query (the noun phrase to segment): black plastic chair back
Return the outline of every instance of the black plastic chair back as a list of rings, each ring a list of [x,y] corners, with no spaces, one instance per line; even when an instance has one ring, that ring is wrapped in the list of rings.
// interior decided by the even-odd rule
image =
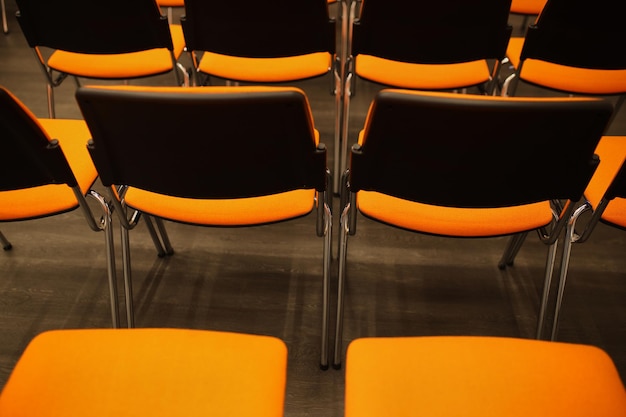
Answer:
[[[522,59],[535,58],[562,65],[592,69],[626,69],[626,54],[621,52],[626,42],[626,27],[621,2],[613,0],[600,0],[591,2],[586,0],[548,0],[536,23],[528,27],[521,55]]]
[[[30,47],[46,47],[78,53],[111,54],[133,52],[158,48],[173,49],[167,17],[161,15],[158,7],[154,0],[117,0],[102,2],[87,0],[60,0],[50,1],[28,0],[16,0],[18,7],[17,19]]]
[[[0,87],[0,191],[7,191],[51,184],[66,184],[70,186],[76,186],[77,182],[65,157],[55,140],[50,141],[37,123],[6,89]]]
[[[168,195],[191,198],[240,198],[264,195],[304,188],[326,190],[326,150],[316,148],[307,100],[304,94],[294,90],[280,91],[238,92],[238,87],[227,87],[233,92],[211,93],[124,91],[94,88],[80,88],[76,95],[80,108],[92,134],[89,150],[104,185],[126,185]]]
[[[242,1],[204,0],[185,0],[185,15],[181,20],[188,49],[192,51],[205,51],[234,56],[257,58],[267,58],[300,55],[317,52],[335,52],[335,22],[329,17],[327,0],[279,0],[269,1],[246,0]]]
[[[443,64],[464,62],[485,59],[500,59],[504,58],[512,28],[508,23],[511,0],[478,0],[474,1],[460,0],[421,1],[409,0],[365,0],[362,5],[360,18],[353,25],[352,55],[365,54],[405,62],[427,64]]]
[[[593,99],[577,100],[567,99],[517,99],[446,94],[442,95],[414,94],[397,90],[385,90],[376,96],[365,127],[365,142],[360,149],[353,149],[350,176],[350,191],[371,190],[413,201],[436,205],[472,208],[503,207],[557,199],[579,200],[598,163],[594,150],[604,131],[612,112],[612,105],[605,100]]]

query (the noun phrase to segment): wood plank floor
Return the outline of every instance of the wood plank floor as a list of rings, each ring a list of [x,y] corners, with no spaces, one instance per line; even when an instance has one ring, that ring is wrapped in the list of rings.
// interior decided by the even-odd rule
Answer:
[[[131,233],[137,326],[149,327],[177,327],[225,330],[272,335],[284,339],[289,349],[288,385],[285,415],[337,417],[343,415],[343,370],[321,371],[318,366],[320,336],[321,268],[322,240],[315,235],[313,215],[294,222],[248,229],[213,229],[166,223],[176,252],[173,257],[157,257],[144,225]],[[534,335],[546,250],[534,235],[530,236],[512,268],[501,271],[497,267],[506,239],[456,240],[419,235],[386,227],[361,218],[357,235],[350,240],[344,345],[356,337],[403,335],[495,335],[530,338]],[[53,218],[0,225],[2,231],[13,244],[13,250],[0,253],[0,388],[4,384],[21,351],[33,336],[48,329],[110,327],[103,235],[89,231],[78,211]],[[597,345],[609,352],[626,381],[626,233],[600,225],[588,243],[574,247],[559,340]],[[16,5],[8,0],[10,34],[0,36],[0,84],[10,89],[39,117],[47,117],[45,82],[14,18]],[[333,101],[327,79],[298,83],[310,96],[318,128],[332,155]],[[355,138],[376,87],[361,81],[351,109],[351,141]],[[73,99],[75,85],[69,80],[57,91],[57,118],[81,117]],[[623,108],[608,133],[626,135],[626,115]],[[141,82],[169,84],[174,79],[169,75]],[[524,94],[547,94],[540,90],[522,86]],[[333,260],[333,283],[337,265]],[[339,218],[335,209],[335,226]]]

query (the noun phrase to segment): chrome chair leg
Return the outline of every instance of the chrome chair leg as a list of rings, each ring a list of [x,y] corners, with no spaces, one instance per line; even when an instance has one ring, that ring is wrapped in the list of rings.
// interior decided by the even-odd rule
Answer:
[[[527,233],[521,233],[511,236],[511,237],[500,260],[498,264],[498,269],[504,269],[508,266],[512,266],[515,258],[517,254],[521,248],[527,236]]]
[[[5,0],[0,0],[0,7],[1,11],[0,11],[2,19],[3,33],[7,34],[9,30],[8,27],[7,18],[6,13]]]

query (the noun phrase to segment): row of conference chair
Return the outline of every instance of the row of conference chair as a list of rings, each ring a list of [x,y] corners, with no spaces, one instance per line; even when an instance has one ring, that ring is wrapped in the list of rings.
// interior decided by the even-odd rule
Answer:
[[[114,326],[118,323],[113,248],[110,232],[111,212],[115,212],[121,224],[124,278],[128,326],[134,325],[129,233],[144,214],[147,219],[168,220],[204,226],[250,226],[288,220],[316,212],[316,235],[323,237],[321,313],[321,367],[329,366],[329,341],[332,214],[329,199],[330,182],[324,143],[320,142],[305,92],[293,87],[92,87],[81,87],[75,95],[85,120],[37,119],[9,91],[1,90],[3,146],[12,152],[3,152],[0,201],[3,222],[42,217],[85,205],[83,196],[96,197],[104,213],[99,221],[86,209],[93,230],[106,230]],[[348,236],[356,234],[357,211],[379,222],[417,232],[450,237],[473,237],[518,236],[534,229],[549,249],[541,307],[538,313],[539,332],[545,316],[558,238],[576,213],[584,192],[600,162],[595,152],[614,109],[607,100],[588,98],[519,98],[420,92],[408,90],[382,90],[372,102],[365,126],[351,153],[351,162],[342,199],[339,239],[339,269],[335,342],[333,366],[341,367],[344,296],[346,285]],[[73,189],[72,203],[62,209],[44,208],[55,192],[69,192],[61,183]],[[173,253],[164,226],[152,234],[159,252]],[[104,197],[89,188],[98,175],[108,194]],[[626,155],[625,139],[615,139],[614,155]],[[84,183],[79,185],[77,168],[88,172]],[[166,155],[168,170],[162,169]]]
[[[288,377],[287,348],[281,339],[260,335],[184,329],[49,330],[36,336],[21,355],[0,395],[0,417],[30,416],[49,417],[61,416],[132,417],[145,414],[156,417],[178,415],[197,417],[210,415],[248,417],[280,417],[285,415],[286,390]],[[612,359],[601,349],[587,345],[495,337],[438,336],[434,337],[367,338],[353,340],[348,350],[343,401],[345,417],[414,416],[467,417],[526,416],[576,416],[623,417],[626,413],[626,390]]]
[[[591,95],[623,95],[626,91],[626,65],[622,54],[613,53],[626,39],[617,4],[608,0],[591,8],[582,0],[559,0],[539,1],[528,7],[511,0],[420,2],[401,0],[340,1],[341,36],[337,48],[335,20],[330,17],[326,0],[265,2],[213,2],[190,0],[184,3],[184,14],[179,24],[170,23],[153,0],[134,1],[132,7],[110,3],[106,9],[77,0],[64,0],[66,4],[40,4],[31,0],[17,0],[19,22],[46,75],[50,117],[54,117],[53,89],[69,75],[77,77],[124,80],[174,71],[177,84],[208,84],[211,77],[246,83],[289,83],[330,74],[330,92],[335,96],[333,191],[338,195],[348,158],[350,99],[356,92],[356,77],[387,87],[423,90],[464,90],[475,87],[487,95],[502,89],[502,95],[515,95],[518,83],[524,81],[563,93]],[[539,19],[528,28],[528,36],[511,38],[510,13],[539,13]],[[502,63],[509,63],[515,71],[505,81],[499,79]],[[191,81],[189,72],[179,60],[185,49],[192,60]],[[46,60],[42,47],[53,48],[54,52]],[[171,7],[177,3],[163,2],[162,7]]]

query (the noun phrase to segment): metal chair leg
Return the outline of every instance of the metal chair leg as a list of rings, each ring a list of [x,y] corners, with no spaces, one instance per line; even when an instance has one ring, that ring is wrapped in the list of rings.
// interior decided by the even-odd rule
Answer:
[[[5,0],[0,0],[0,6],[1,12],[0,10],[2,20],[3,32],[3,33],[7,34],[9,30],[8,27],[6,11]]]
[[[8,239],[3,235],[1,231],[0,232],[0,243],[5,251],[11,250],[12,249],[12,245]]]

